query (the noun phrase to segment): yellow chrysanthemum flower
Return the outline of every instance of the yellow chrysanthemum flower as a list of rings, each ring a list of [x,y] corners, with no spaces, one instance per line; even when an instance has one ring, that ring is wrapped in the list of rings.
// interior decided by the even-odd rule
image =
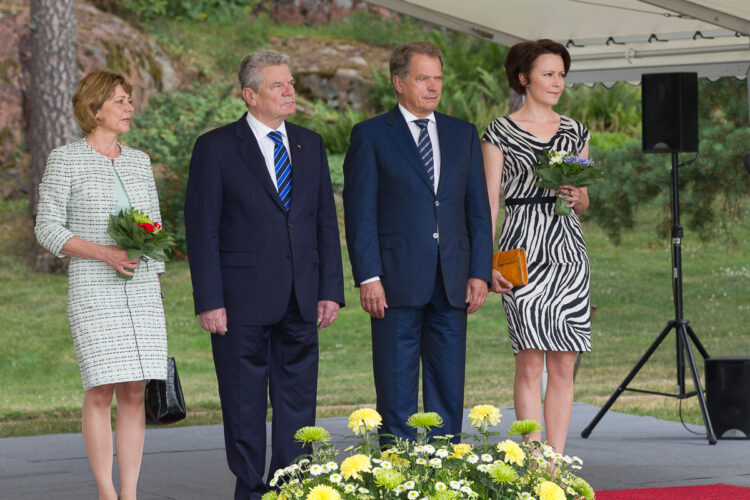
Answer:
[[[470,453],[472,449],[472,445],[465,443],[459,443],[453,445],[453,453],[452,457],[457,458],[461,458]]]
[[[382,425],[382,417],[376,410],[369,408],[362,408],[350,413],[348,427],[357,435],[364,434],[365,431],[372,431],[378,428]]]
[[[361,479],[360,472],[369,472],[371,469],[371,463],[369,457],[363,454],[357,454],[346,458],[342,463],[340,468],[342,476],[346,479],[356,478]]]
[[[564,490],[554,483],[550,481],[542,481],[536,489],[536,492],[540,500],[566,500],[566,496]]]
[[[477,428],[482,428],[486,429],[489,425],[496,425],[500,422],[501,414],[498,408],[491,405],[476,405],[470,410],[469,417],[472,425]]]
[[[318,485],[311,489],[307,495],[306,500],[340,500],[341,496],[337,490],[329,486],[325,485]]]
[[[526,454],[518,444],[511,440],[505,440],[497,445],[497,451],[505,453],[504,462],[507,463],[514,463],[519,466],[522,466],[526,458]]]

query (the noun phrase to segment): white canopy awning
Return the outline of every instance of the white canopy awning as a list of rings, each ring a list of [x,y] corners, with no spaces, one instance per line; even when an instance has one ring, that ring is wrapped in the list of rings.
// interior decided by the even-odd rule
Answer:
[[[750,72],[750,0],[448,0],[367,0],[372,3],[440,25],[481,37],[499,44],[509,46],[521,41],[548,38],[559,41],[567,46],[573,61],[566,83],[610,83],[618,81],[639,82],[643,73],[694,71],[701,77],[716,78],[727,76],[746,78]]]

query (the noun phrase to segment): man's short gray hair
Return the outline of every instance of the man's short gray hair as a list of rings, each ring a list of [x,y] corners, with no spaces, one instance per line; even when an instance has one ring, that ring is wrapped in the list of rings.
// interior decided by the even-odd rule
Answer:
[[[262,83],[262,69],[269,66],[290,65],[290,57],[286,54],[270,50],[264,50],[249,54],[243,58],[240,69],[238,73],[238,78],[241,88],[248,87],[257,92],[258,92]]]

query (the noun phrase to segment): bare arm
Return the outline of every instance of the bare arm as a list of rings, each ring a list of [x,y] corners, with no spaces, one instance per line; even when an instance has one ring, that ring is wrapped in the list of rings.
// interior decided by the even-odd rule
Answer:
[[[501,190],[502,173],[504,158],[503,154],[500,148],[483,140],[482,145],[485,173],[489,198],[491,217],[492,233],[493,243],[495,240],[497,219],[499,210]],[[492,280],[492,291],[498,293],[505,293],[511,290],[512,284],[504,278],[500,272],[493,269]]]
[[[495,145],[483,140],[482,145],[482,150],[484,161],[484,166],[491,213],[492,234],[493,242],[495,238],[497,219],[499,208],[499,200],[501,193],[501,187],[502,173],[504,158],[502,151]]]

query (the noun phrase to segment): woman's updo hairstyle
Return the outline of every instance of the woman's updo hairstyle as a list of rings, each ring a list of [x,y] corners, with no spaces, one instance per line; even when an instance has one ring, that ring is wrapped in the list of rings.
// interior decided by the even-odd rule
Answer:
[[[541,39],[539,40],[522,42],[514,45],[510,48],[505,60],[504,65],[510,87],[518,94],[524,95],[526,90],[524,85],[520,82],[520,75],[523,74],[528,82],[531,70],[535,61],[540,55],[547,54],[554,54],[559,56],[563,59],[565,73],[567,74],[570,68],[571,58],[569,53],[563,45],[550,39]]]

